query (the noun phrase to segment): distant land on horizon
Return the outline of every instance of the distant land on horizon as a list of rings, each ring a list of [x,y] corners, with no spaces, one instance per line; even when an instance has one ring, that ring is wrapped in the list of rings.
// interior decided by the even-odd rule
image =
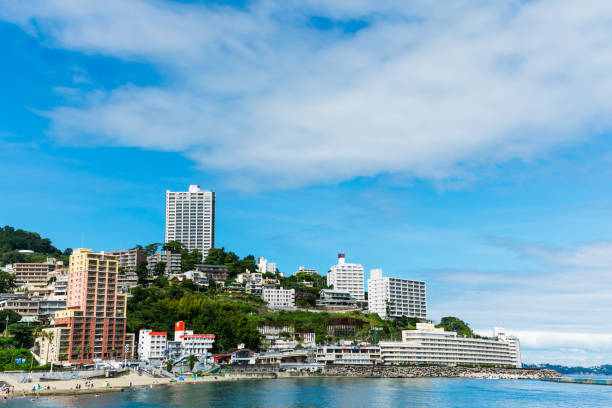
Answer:
[[[589,367],[573,366],[568,366],[548,364],[523,364],[523,367],[528,368],[534,368],[549,369],[554,370],[562,374],[592,375],[612,375],[612,365],[608,364],[596,366]]]

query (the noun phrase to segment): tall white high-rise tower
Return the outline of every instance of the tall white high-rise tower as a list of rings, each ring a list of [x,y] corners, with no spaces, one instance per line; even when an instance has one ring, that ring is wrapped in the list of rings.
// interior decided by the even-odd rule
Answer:
[[[338,256],[338,264],[331,266],[330,270],[327,275],[327,285],[333,285],[334,290],[350,293],[356,300],[361,301],[365,300],[364,289],[364,269],[362,265],[358,264],[346,263],[344,253],[340,253]]]
[[[215,225],[215,193],[211,191],[201,191],[199,185],[190,185],[188,192],[173,192],[169,190],[166,191],[166,212],[165,235],[165,242],[176,241],[180,242],[190,251],[196,249],[200,251],[204,258],[210,249],[214,247]]]

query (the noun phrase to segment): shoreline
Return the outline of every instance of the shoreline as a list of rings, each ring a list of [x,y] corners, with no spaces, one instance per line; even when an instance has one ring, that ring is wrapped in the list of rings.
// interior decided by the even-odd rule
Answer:
[[[242,373],[205,376],[194,379],[185,375],[183,381],[179,381],[176,376],[173,383],[171,378],[154,378],[133,373],[119,377],[88,380],[93,383],[93,387],[85,389],[76,389],[77,384],[83,385],[85,380],[67,380],[47,381],[39,384],[52,387],[49,389],[32,390],[36,383],[24,383],[14,386],[14,392],[11,399],[32,397],[75,396],[127,391],[160,386],[168,386],[220,382],[226,382],[265,379],[335,378],[462,378],[485,379],[534,380],[559,374],[549,370],[538,370],[478,369],[462,369],[443,367],[356,367],[338,367],[326,368],[327,372],[319,373],[299,373],[291,372],[269,373]],[[104,386],[107,381],[110,386]]]

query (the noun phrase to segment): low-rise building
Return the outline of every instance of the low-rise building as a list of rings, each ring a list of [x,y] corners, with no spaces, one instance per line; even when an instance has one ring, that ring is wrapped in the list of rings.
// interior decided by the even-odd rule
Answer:
[[[168,283],[173,284],[187,280],[192,280],[196,284],[202,286],[209,286],[209,281],[206,275],[200,272],[196,271],[189,271],[185,272],[176,274],[172,274],[168,276]]]
[[[520,347],[517,351],[518,344],[501,339],[477,338],[469,338],[458,336],[456,332],[448,332],[441,328],[437,328],[431,323],[417,323],[416,330],[402,330],[402,341],[386,342],[380,342],[381,356],[385,364],[434,364],[454,366],[460,364],[506,366],[520,367],[520,363],[517,359],[516,354],[520,355]]]
[[[196,270],[206,276],[208,280],[213,280],[217,282],[223,282],[228,280],[229,275],[229,271],[227,266],[223,265],[214,265],[202,264],[198,264],[194,266]]]
[[[243,273],[238,275],[236,280],[240,283],[245,285],[245,291],[250,294],[262,296],[263,280],[263,275],[260,273],[252,273],[247,270]]]
[[[191,330],[186,330],[185,326],[185,322],[181,321],[175,323],[174,341],[168,341],[169,358],[176,360],[184,359],[190,355],[194,355],[200,360],[205,359],[208,355],[213,346],[215,339],[215,335],[211,334],[196,334]]]
[[[268,308],[291,308],[295,307],[295,289],[271,288],[264,288],[262,292],[262,296],[264,300],[268,303]]]
[[[29,298],[25,297],[20,298],[10,299],[5,299],[0,301],[0,311],[11,310],[23,316],[38,316],[39,308],[39,298]]]
[[[138,286],[138,275],[134,272],[128,271],[123,273],[119,273],[117,279],[117,283],[118,291],[122,293],[130,293],[132,288]]]
[[[324,289],[319,292],[319,298],[316,303],[317,306],[322,307],[333,309],[353,309],[357,308],[357,301],[349,292],[326,289]]]
[[[336,345],[323,345],[318,347],[316,353],[316,362],[324,364],[334,364],[371,365],[381,362],[381,348],[377,345],[375,345],[362,343],[357,345],[348,344]]]
[[[161,364],[166,356],[167,344],[167,332],[158,332],[147,329],[142,329],[139,331],[138,350],[138,354],[139,360],[147,362],[153,365]]]
[[[118,262],[118,269],[125,271],[130,271],[134,272],[140,263],[147,260],[146,254],[143,250],[135,249],[129,250],[123,250],[119,251],[107,252],[108,255],[116,255]]]
[[[296,272],[294,273],[296,274],[303,273],[311,275],[315,275],[318,274],[318,273],[316,269],[308,268],[303,267],[305,266],[300,266]]]

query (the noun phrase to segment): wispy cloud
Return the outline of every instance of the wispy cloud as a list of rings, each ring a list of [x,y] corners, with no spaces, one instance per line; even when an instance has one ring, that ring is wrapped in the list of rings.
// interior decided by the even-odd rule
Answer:
[[[127,83],[116,89],[87,93],[84,104],[61,106],[48,112],[53,137],[64,143],[110,144],[181,152],[204,169],[223,173],[234,186],[241,188],[291,187],[382,174],[401,174],[446,181],[484,164],[494,164],[515,158],[529,160],[559,145],[583,140],[610,127],[612,79],[612,5],[605,1],[590,1],[588,6],[567,0],[522,2],[411,2],[407,5],[387,1],[303,2],[253,1],[243,8],[140,0],[112,1],[0,1],[0,18],[20,25],[47,46],[150,63],[164,76],[164,85],[134,86]],[[324,30],[313,23],[313,16],[332,22]],[[344,30],[350,22],[360,22],[357,33]]]
[[[514,252],[523,257],[532,258],[551,264],[587,268],[603,268],[609,270],[612,268],[612,240],[600,240],[588,242],[583,242],[569,248],[545,246],[536,244],[527,243],[510,239],[496,237],[492,237],[488,241],[495,245],[506,248]]]

